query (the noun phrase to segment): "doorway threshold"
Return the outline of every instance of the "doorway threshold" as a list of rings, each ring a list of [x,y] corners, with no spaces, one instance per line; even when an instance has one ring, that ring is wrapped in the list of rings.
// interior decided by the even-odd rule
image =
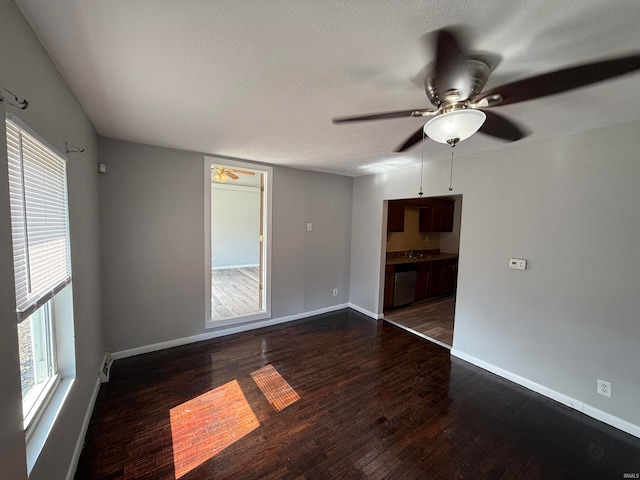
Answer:
[[[391,320],[383,316],[383,320],[406,331],[422,338],[436,344],[449,350],[453,347],[426,335],[410,328],[406,326]]]
[[[205,328],[208,329],[231,326],[239,325],[259,320],[270,319],[271,317],[271,312],[262,310],[263,311],[257,311],[253,313],[231,317],[221,318],[222,319],[207,320],[205,323]]]

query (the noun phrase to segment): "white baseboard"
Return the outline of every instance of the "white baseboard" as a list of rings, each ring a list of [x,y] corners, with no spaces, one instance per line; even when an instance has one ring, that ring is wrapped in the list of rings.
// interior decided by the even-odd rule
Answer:
[[[363,308],[355,304],[349,302],[348,307],[361,313],[372,318],[377,320],[383,318],[383,314],[377,314]]]
[[[640,438],[640,426],[634,424],[596,408],[586,404],[584,406],[583,413],[593,418],[639,438]]]
[[[315,310],[287,316],[240,324],[228,327],[225,327],[200,334],[157,343],[112,353],[113,359],[120,359],[165,349],[188,344],[219,337],[279,324],[306,318],[313,316],[344,309],[349,307],[349,304],[345,303]]]
[[[235,265],[231,265],[217,266],[212,267],[212,270],[236,269],[243,268],[248,268],[259,267],[259,264],[239,264]]]
[[[93,392],[86,410],[80,433],[79,434],[66,478],[66,480],[73,480],[84,443],[85,438],[95,404],[101,383],[100,378],[97,378]]]
[[[499,376],[540,394],[544,396],[583,413],[588,416],[619,429],[636,437],[640,438],[640,426],[634,424],[596,408],[586,404],[583,402],[556,391],[506,370],[455,349],[451,349],[451,355],[461,359]]]

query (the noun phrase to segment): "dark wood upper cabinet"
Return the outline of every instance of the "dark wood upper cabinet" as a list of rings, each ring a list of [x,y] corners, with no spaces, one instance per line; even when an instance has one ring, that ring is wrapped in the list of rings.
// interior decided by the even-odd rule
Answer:
[[[454,200],[436,198],[422,199],[425,200],[424,206],[420,209],[419,218],[419,232],[451,232],[453,229]]]
[[[403,232],[404,230],[405,208],[406,200],[389,200],[388,205],[387,232]]]
[[[455,203],[451,200],[443,200],[442,223],[442,232],[452,232],[454,225],[454,207]]]

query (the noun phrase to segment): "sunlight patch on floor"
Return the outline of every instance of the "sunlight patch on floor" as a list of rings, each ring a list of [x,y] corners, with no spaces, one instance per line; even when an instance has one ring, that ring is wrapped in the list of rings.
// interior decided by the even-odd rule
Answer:
[[[170,409],[171,435],[172,433],[175,478],[178,479],[257,428],[260,424],[247,401],[237,380],[234,380]]]
[[[264,367],[251,373],[253,379],[269,402],[278,413],[301,398],[295,391],[281,375],[277,371],[270,363]]]

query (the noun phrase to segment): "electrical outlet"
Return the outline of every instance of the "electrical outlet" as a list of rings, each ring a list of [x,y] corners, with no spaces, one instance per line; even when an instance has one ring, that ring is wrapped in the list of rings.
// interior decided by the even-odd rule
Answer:
[[[612,390],[611,383],[603,380],[597,379],[597,393],[598,393],[604,396],[611,398],[611,394]]]
[[[333,290],[333,296],[337,296],[338,294],[338,290],[339,289],[335,288]]]

